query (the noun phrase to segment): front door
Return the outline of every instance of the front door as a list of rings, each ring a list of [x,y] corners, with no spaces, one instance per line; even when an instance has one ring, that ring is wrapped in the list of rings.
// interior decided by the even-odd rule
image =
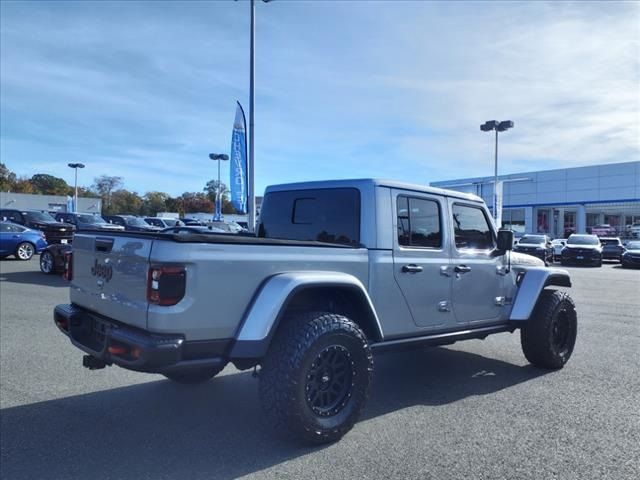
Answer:
[[[505,275],[504,256],[495,254],[495,234],[487,211],[478,204],[468,204],[460,200],[449,199],[454,233],[454,247],[452,253],[452,298],[453,308],[458,324],[476,324],[493,323],[502,319],[505,304],[509,302],[505,297]]]
[[[449,268],[449,235],[447,230],[445,212],[447,211],[446,198],[424,194],[393,191],[397,235],[394,240],[394,277],[402,292],[411,312],[415,324],[426,329],[444,329],[455,326],[455,318],[451,309],[450,295],[451,279]]]

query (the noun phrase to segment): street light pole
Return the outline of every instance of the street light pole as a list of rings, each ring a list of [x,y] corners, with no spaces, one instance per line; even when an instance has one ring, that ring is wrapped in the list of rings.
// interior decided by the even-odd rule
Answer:
[[[217,154],[211,153],[208,157],[212,160],[218,160],[218,175],[216,195],[216,211],[214,216],[214,220],[221,220],[221,197],[220,193],[221,189],[220,176],[220,161],[225,161],[229,160],[229,156],[225,154]]]
[[[248,228],[250,232],[254,232],[256,219],[255,210],[255,195],[254,184],[255,180],[254,169],[255,165],[254,160],[254,82],[255,58],[254,54],[255,44],[255,1],[251,0],[250,3],[250,82],[249,115],[249,144],[248,167]]]
[[[497,228],[500,228],[501,218],[501,210],[499,213],[498,202],[498,144],[498,133],[502,132],[514,127],[514,122],[509,120],[501,121],[492,120],[486,122],[480,126],[481,131],[486,131],[484,132],[495,130],[495,143],[494,166],[494,176],[493,199],[493,214]]]
[[[77,174],[78,168],[85,168],[85,165],[81,163],[69,163],[68,165],[69,167],[74,169],[75,171],[75,177],[74,188],[75,192],[74,207],[74,212],[78,212],[78,193],[77,178]]]

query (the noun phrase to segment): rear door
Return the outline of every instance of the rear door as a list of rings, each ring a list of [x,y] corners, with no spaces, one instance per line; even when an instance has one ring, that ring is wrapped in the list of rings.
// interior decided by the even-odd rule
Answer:
[[[73,250],[73,274],[70,293],[72,303],[79,305],[97,313],[133,326],[146,328],[148,307],[147,298],[147,281],[149,258],[153,241],[150,239],[108,235],[100,236],[77,234],[74,239]]]
[[[503,256],[496,256],[494,252],[496,244],[492,221],[483,205],[475,203],[469,203],[456,199],[449,199],[454,238],[452,256],[452,296],[453,308],[458,324],[474,324],[493,323],[501,319],[506,301],[505,294],[505,269],[503,263]]]
[[[443,329],[455,325],[455,318],[451,310],[450,294],[451,280],[449,266],[449,256],[445,213],[447,209],[445,198],[423,193],[409,193],[394,189],[393,194],[397,233],[394,240],[394,277],[404,296],[416,325],[430,329]]]

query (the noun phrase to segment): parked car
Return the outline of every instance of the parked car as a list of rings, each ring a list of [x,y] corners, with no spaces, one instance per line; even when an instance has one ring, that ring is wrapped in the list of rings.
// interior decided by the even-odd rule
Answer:
[[[520,239],[517,245],[515,245],[513,251],[521,253],[525,253],[536,257],[546,262],[552,262],[554,252],[550,238],[546,235],[533,235],[527,234]]]
[[[626,268],[631,267],[640,267],[640,241],[635,241],[635,240],[627,243],[625,252],[622,254],[621,261],[622,267]]]
[[[66,255],[72,251],[72,244],[54,244],[48,246],[41,252],[39,265],[42,273],[47,274],[60,274],[64,272],[66,259]]]
[[[63,243],[71,243],[75,229],[74,225],[59,222],[48,213],[32,210],[0,209],[0,220],[5,220],[34,229],[42,231],[45,235],[48,244]]]
[[[553,261],[560,261],[561,257],[561,254],[562,250],[566,244],[566,239],[555,239],[551,241],[551,242],[553,250]]]
[[[605,237],[618,235],[617,234],[616,228],[608,224],[604,224],[600,225],[590,227],[590,233],[599,237]]]
[[[594,235],[582,234],[572,234],[567,240],[566,246],[562,249],[561,256],[561,265],[572,264],[588,264],[599,267],[602,266],[602,246],[598,237]]]
[[[66,213],[58,213],[54,216],[57,221],[72,224],[76,227],[76,231],[87,230],[98,230],[119,231],[123,231],[125,227],[115,224],[109,223],[103,219],[99,214],[87,213],[65,212]]]
[[[178,219],[167,218],[157,217],[144,217],[144,221],[150,225],[164,229],[165,228],[179,226],[183,225],[182,221]]]
[[[131,215],[107,215],[103,217],[110,223],[123,227],[125,231],[159,232],[162,229],[151,225],[144,221],[142,218]]]
[[[211,222],[207,222],[207,226],[211,226],[212,227],[223,231],[227,233],[240,233],[243,229],[239,225],[230,223],[225,221],[213,221]]]
[[[39,253],[47,246],[46,238],[43,232],[10,222],[0,221],[0,258],[12,255],[19,260],[30,260],[34,254]]]
[[[635,223],[629,226],[628,225],[627,232],[629,237],[635,239],[640,239],[640,223]]]
[[[574,303],[566,292],[553,287],[571,287],[568,271],[547,267],[537,258],[512,251],[513,233],[509,230],[496,231],[490,212],[480,197],[469,194],[395,182],[369,180],[346,180],[273,186],[266,189],[257,236],[158,233],[153,235],[79,233],[70,261],[70,303],[57,305],[52,313],[55,326],[84,354],[83,365],[93,370],[112,365],[143,372],[159,373],[178,383],[207,382],[231,362],[240,370],[261,366],[258,389],[267,419],[282,431],[310,444],[337,441],[352,428],[367,403],[374,371],[373,352],[447,344],[519,329],[524,356],[534,365],[548,369],[561,369],[571,357],[577,334],[577,316]]]
[[[602,245],[602,256],[603,260],[610,259],[621,261],[621,257],[625,250],[620,238],[616,237],[601,237],[600,241]]]
[[[205,223],[199,220],[191,218],[183,218],[182,221],[184,225],[189,226],[205,226]]]

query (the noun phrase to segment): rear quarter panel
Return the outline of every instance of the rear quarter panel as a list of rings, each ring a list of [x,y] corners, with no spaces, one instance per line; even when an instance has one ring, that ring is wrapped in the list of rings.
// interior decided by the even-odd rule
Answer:
[[[167,241],[155,241],[150,258],[151,263],[177,264],[186,266],[187,277],[185,298],[175,306],[169,307],[150,305],[148,313],[148,327],[149,331],[185,334],[187,340],[198,340],[232,338],[238,331],[244,316],[263,282],[277,273],[303,271],[334,271],[347,273],[356,277],[366,286],[368,282],[368,252],[365,248],[353,249],[325,247],[308,247],[281,245],[238,245],[203,243],[178,243]]]

